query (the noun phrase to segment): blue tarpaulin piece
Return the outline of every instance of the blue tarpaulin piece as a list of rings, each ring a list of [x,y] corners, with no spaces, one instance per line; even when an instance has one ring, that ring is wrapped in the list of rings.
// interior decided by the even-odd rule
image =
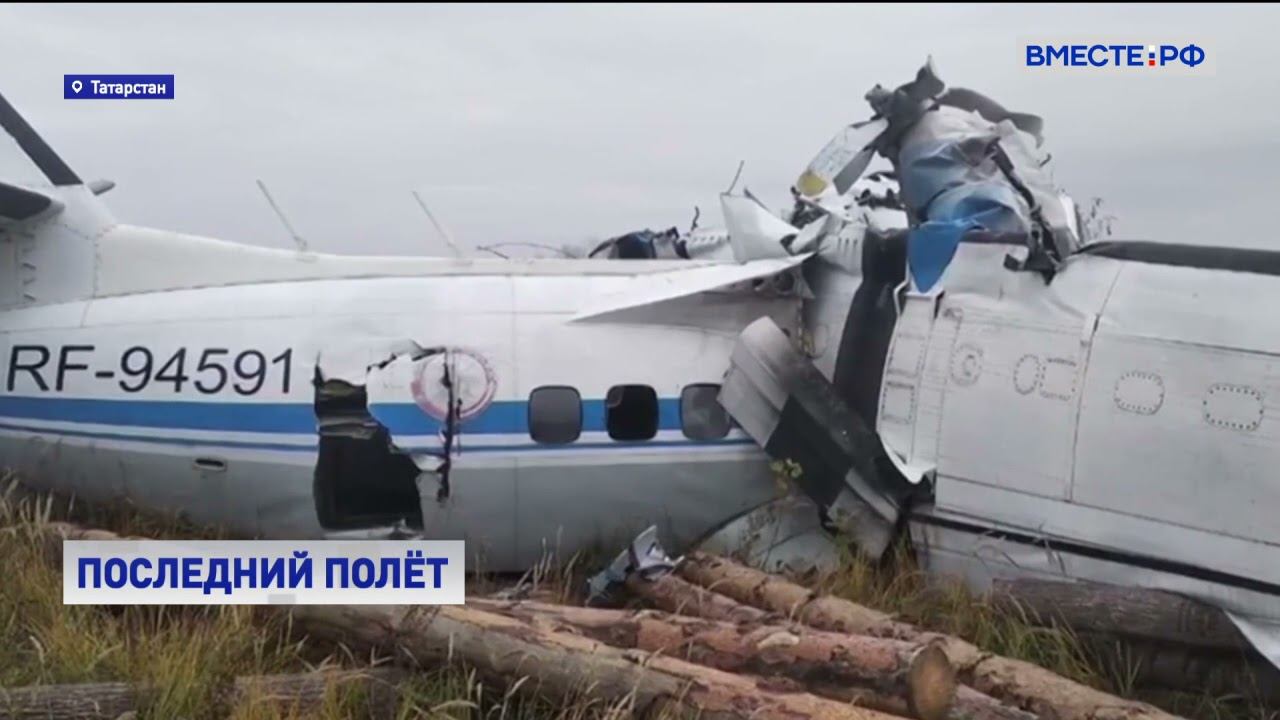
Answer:
[[[908,266],[915,285],[919,291],[926,292],[938,282],[954,255],[956,249],[964,234],[975,227],[971,222],[962,221],[930,221],[911,229],[908,236],[907,251]]]
[[[908,269],[917,290],[928,290],[938,283],[967,233],[985,233],[1016,243],[1028,240],[1033,228],[1044,231],[1044,239],[1051,247],[1036,261],[1056,268],[1057,262],[1080,247],[1074,205],[1061,195],[1048,171],[1049,155],[1041,149],[1043,124],[1039,117],[1010,111],[985,95],[961,88],[946,89],[929,60],[912,81],[890,91],[878,85],[865,96],[878,118],[888,122],[871,145],[893,163],[911,230],[908,235]]]
[[[983,136],[941,140],[903,148],[900,157],[900,174],[903,197],[909,207],[924,209],[918,225],[908,235],[908,266],[917,289],[925,293],[938,282],[967,232],[981,230],[997,234],[1024,234],[1030,231],[1026,204],[1004,178],[990,157],[992,138]]]
[[[903,199],[910,208],[927,208],[936,196],[949,189],[988,179],[997,169],[989,159],[989,150],[995,138],[987,135],[981,135],[913,143],[901,149],[898,159],[899,179]]]

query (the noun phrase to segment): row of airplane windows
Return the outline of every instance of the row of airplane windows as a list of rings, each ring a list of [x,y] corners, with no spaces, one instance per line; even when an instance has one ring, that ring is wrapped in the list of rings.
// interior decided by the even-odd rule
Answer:
[[[575,442],[581,435],[583,420],[581,396],[575,388],[567,386],[546,386],[533,389],[529,398],[529,425],[532,438],[540,444],[565,444]],[[605,424],[610,438],[621,441],[641,441],[653,439],[659,430],[659,404],[657,392],[651,386],[630,384],[610,387],[605,400]],[[726,437],[731,427],[732,421],[717,399],[720,387],[716,384],[692,384],[683,389],[680,396],[680,425],[685,438],[699,441],[717,440]]]

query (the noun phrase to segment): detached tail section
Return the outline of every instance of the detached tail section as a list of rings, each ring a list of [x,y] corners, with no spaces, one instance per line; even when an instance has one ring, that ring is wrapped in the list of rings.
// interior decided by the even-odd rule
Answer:
[[[115,224],[104,204],[94,196],[110,188],[110,183],[85,184],[4,97],[0,94],[0,124],[49,182],[49,187],[29,188],[0,181],[0,309],[79,300],[93,296],[95,284],[95,244],[100,235]]]

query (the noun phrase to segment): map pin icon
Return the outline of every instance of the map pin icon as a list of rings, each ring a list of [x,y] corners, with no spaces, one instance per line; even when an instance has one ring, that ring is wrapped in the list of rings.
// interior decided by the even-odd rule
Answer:
[[[73,92],[79,94],[83,87],[83,82],[79,80],[74,80],[71,84]]]

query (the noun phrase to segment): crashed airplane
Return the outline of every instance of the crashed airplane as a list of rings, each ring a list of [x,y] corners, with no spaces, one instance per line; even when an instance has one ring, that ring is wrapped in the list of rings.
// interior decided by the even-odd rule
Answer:
[[[49,180],[49,187],[0,186],[0,324],[5,385],[0,401],[0,460],[34,485],[93,498],[123,498],[264,537],[464,537],[486,570],[522,570],[551,548],[566,553],[621,544],[654,522],[669,548],[739,545],[770,521],[762,557],[811,556],[844,536],[873,558],[905,531],[927,570],[985,588],[996,578],[1024,576],[1094,581],[1178,592],[1224,609],[1261,653],[1280,665],[1280,526],[1271,519],[1280,491],[1266,469],[1279,458],[1280,425],[1265,413],[1280,393],[1272,360],[1280,350],[1280,325],[1248,310],[1276,289],[1280,252],[1085,238],[1074,203],[1052,186],[1040,118],[1008,110],[975,91],[947,87],[927,64],[911,83],[866,94],[874,116],[839,132],[793,184],[794,207],[776,215],[747,193],[722,195],[723,228],[633,233],[602,244],[582,261],[353,257],[268,249],[117,224],[99,197],[111,184],[82,181],[1,98],[0,121]],[[786,462],[806,499],[781,498],[769,459]],[[867,173],[877,155],[893,170]]]

